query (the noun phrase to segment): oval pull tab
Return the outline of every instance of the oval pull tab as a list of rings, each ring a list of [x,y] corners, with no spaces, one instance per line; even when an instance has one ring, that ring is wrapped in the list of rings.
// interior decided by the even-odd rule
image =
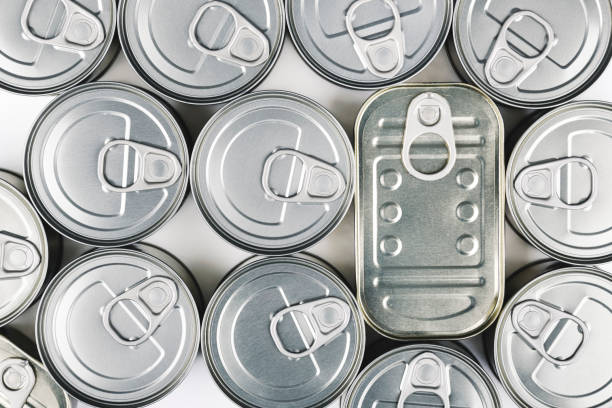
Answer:
[[[309,204],[318,204],[332,202],[341,197],[346,190],[346,182],[341,172],[333,166],[320,160],[314,158],[292,149],[281,149],[270,155],[265,161],[262,176],[262,185],[264,190],[267,195],[277,201],[290,203]],[[288,185],[293,184],[293,177],[298,176],[298,189],[296,193],[290,196],[275,192],[271,186],[271,180],[273,165],[277,159],[288,157],[293,159],[292,169],[289,173]],[[301,169],[297,167],[301,164]]]
[[[457,155],[456,145],[451,108],[447,100],[439,94],[433,93],[424,93],[414,98],[410,104],[408,110],[404,134],[402,149],[402,162],[407,171],[413,176],[424,181],[433,181],[441,179],[448,175],[454,167],[456,161]],[[418,137],[432,134],[438,136],[445,142],[449,155],[445,167],[438,172],[429,174],[423,173],[414,168],[411,162],[410,148]]]
[[[504,23],[499,33],[495,44],[485,65],[485,77],[491,86],[499,89],[519,86],[525,80],[536,70],[538,66],[550,53],[556,42],[555,34],[551,25],[541,17],[533,12],[529,11],[519,11],[510,16]],[[508,33],[511,25],[521,20],[526,17],[530,18],[538,23],[545,29],[547,38],[547,43],[543,51],[538,55],[534,57],[526,57],[513,50],[508,41]]]
[[[126,140],[116,140],[108,143],[103,147],[99,154],[98,161],[98,178],[104,188],[110,191],[120,193],[125,193],[166,188],[176,183],[182,174],[181,163],[177,157],[171,153],[161,149]],[[107,155],[110,150],[118,146],[122,146],[127,149],[132,148],[136,153],[136,158],[134,161],[134,182],[124,187],[117,186],[110,183],[105,174],[106,162]]]
[[[557,366],[562,366],[571,364],[578,356],[584,345],[587,340],[588,332],[588,327],[585,322],[575,316],[538,301],[532,300],[528,300],[515,305],[511,314],[512,325],[519,334],[521,338],[541,355],[547,361]],[[563,320],[568,320],[576,324],[582,337],[581,341],[571,356],[566,359],[562,359],[551,356],[546,347],[546,344],[554,333],[557,326]]]
[[[29,275],[34,272],[41,262],[41,256],[36,246],[32,243],[24,239],[19,238],[5,232],[0,232],[0,258],[1,262],[0,279],[14,279]]]
[[[365,39],[358,36],[353,26],[353,22],[356,11],[359,7],[374,0],[358,0],[351,4],[347,12],[345,20],[347,30],[353,42],[355,51],[365,68],[371,73],[377,76],[388,79],[394,77],[402,68],[404,64],[405,43],[401,23],[401,16],[398,8],[393,0],[383,0],[386,5],[390,8],[393,14],[394,24],[391,32],[384,37],[372,40]]]
[[[450,408],[450,394],[451,392],[448,371],[444,363],[434,354],[430,352],[425,352],[415,357],[405,369],[401,384],[401,391],[397,406],[397,408],[403,408],[406,401],[410,396],[416,393],[433,394],[438,396],[443,403],[444,408]]]
[[[31,40],[44,45],[49,45],[67,49],[71,51],[85,51],[93,49],[102,44],[105,38],[105,32],[103,24],[93,13],[71,0],[60,0],[65,8],[65,17],[59,34],[52,38],[44,38],[37,35],[30,28],[28,21],[35,0],[27,0],[21,18],[21,27],[25,35]]]
[[[596,167],[589,160],[579,157],[570,157],[526,167],[519,172],[514,182],[514,188],[518,195],[524,200],[530,203],[547,207],[570,210],[579,210],[587,208],[592,205],[597,196],[597,187],[598,179]],[[578,203],[573,204],[569,204],[563,201],[560,197],[560,187],[558,182],[559,174],[562,168],[569,164],[578,164],[589,172],[591,184],[591,190],[589,196],[585,199]]]
[[[0,400],[5,400],[9,403],[7,408],[20,408],[25,407],[29,396],[33,389],[36,382],[35,372],[27,360],[16,358],[10,358],[0,362]]]
[[[172,279],[164,277],[152,277],[141,282],[127,289],[121,294],[117,296],[104,307],[102,315],[103,324],[108,333],[119,343],[126,346],[137,346],[147,341],[164,322],[177,303],[178,299],[178,291],[175,283]],[[138,305],[140,310],[148,322],[148,326],[145,333],[141,337],[134,339],[128,339],[121,335],[116,328],[111,322],[111,313],[115,307],[122,307],[119,303],[125,301],[131,301]],[[131,319],[135,324],[139,324],[138,320],[134,317],[130,315]]]
[[[260,65],[269,59],[270,53],[270,45],[266,36],[235,9],[228,4],[220,1],[211,1],[204,4],[197,12],[189,28],[189,37],[191,42],[196,49],[205,54],[214,56],[222,61],[232,63],[244,67],[251,67]],[[223,48],[217,49],[211,49],[202,44],[197,37],[197,27],[205,13],[210,9],[215,7],[219,7],[227,11],[233,19],[234,25],[234,31],[232,36],[228,43]]]
[[[308,356],[314,353],[315,351],[329,343],[339,336],[348,325],[351,315],[351,311],[349,305],[345,302],[339,299],[330,297],[286,308],[275,314],[271,320],[270,331],[273,341],[280,352],[287,357],[295,359]],[[300,314],[305,318],[314,340],[311,345],[307,345],[307,349],[301,352],[294,352],[287,350],[278,333],[278,325],[287,314],[291,314],[297,326],[296,316]]]

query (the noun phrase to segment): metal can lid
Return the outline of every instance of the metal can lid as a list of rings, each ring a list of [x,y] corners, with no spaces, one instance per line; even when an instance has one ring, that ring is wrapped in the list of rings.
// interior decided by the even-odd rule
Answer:
[[[406,403],[410,406],[440,406],[441,401],[444,407],[497,408],[501,407],[495,388],[484,371],[469,358],[454,349],[438,345],[416,344],[398,348],[383,355],[366,367],[355,381],[343,399],[343,408],[387,407],[403,407]]]
[[[338,397],[356,376],[363,357],[365,338],[365,326],[353,295],[340,279],[324,266],[305,256],[260,258],[240,267],[225,280],[214,294],[204,318],[202,346],[204,355],[214,378],[225,393],[243,407],[324,407]]]
[[[501,103],[524,108],[545,108],[559,105],[572,99],[587,88],[600,74],[609,62],[612,51],[612,6],[609,0],[595,0],[590,2],[549,0],[536,2],[519,0],[458,0],[453,25],[453,36],[458,56],[462,66],[473,81],[495,99]]]
[[[187,374],[198,351],[200,323],[196,304],[186,285],[168,265],[155,257],[135,250],[119,249],[109,249],[91,252],[72,262],[52,281],[42,298],[37,317],[36,334],[38,347],[43,361],[57,382],[72,395],[84,402],[100,406],[143,406],[162,398],[178,385]]]
[[[111,45],[116,25],[116,6],[114,0],[87,1],[63,0],[43,1],[33,0],[10,1],[3,4],[2,17],[0,25],[0,86],[10,91],[27,94],[47,94],[65,90],[88,78],[102,62]]]
[[[278,58],[283,43],[285,26],[283,0],[261,0],[256,3],[241,1],[181,1],[180,8],[172,1],[139,0],[131,1],[122,0],[119,6],[119,37],[130,63],[143,79],[160,92],[174,99],[188,103],[205,104],[227,101],[254,88],[269,72]]]
[[[43,285],[46,276],[49,256],[47,240],[43,224],[35,210],[23,194],[7,182],[0,178],[0,327],[10,322],[31,305],[38,295]]]
[[[512,397],[523,407],[542,408],[604,407],[609,405],[612,398],[610,363],[612,359],[611,338],[612,314],[609,306],[612,302],[612,277],[604,272],[589,267],[569,267],[550,272],[535,279],[519,291],[505,306],[497,326],[494,351],[497,371],[504,386]]]
[[[417,74],[433,59],[443,46],[451,25],[453,1],[449,0],[431,0],[424,2],[411,2],[391,0],[350,0],[321,2],[309,0],[287,0],[287,17],[289,30],[297,49],[309,65],[319,73],[331,81],[347,87],[362,89],[381,88],[407,79]]]
[[[541,118],[527,130],[517,144],[509,161],[506,186],[509,213],[519,231],[534,245],[556,259],[573,264],[585,264],[602,263],[612,260],[612,189],[606,181],[612,177],[612,104],[600,102],[576,102],[564,106],[553,111]]]
[[[117,246],[135,242],[147,236],[157,229],[178,210],[188,186],[188,151],[180,126],[166,107],[156,99],[139,89],[118,83],[97,83],[81,86],[55,99],[43,112],[33,127],[26,150],[25,171],[27,188],[35,205],[45,220],[61,233],[76,241],[96,246]]]
[[[274,91],[254,93],[240,98],[219,111],[204,127],[195,146],[191,168],[191,186],[199,207],[211,226],[229,242],[248,251],[265,254],[285,254],[302,250],[314,244],[334,229],[346,213],[351,203],[354,190],[354,156],[347,135],[336,119],[320,105],[302,96],[287,92]]]

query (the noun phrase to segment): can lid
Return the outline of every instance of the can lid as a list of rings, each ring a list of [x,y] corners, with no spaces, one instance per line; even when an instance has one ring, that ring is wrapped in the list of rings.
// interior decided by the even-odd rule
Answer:
[[[549,0],[536,2],[528,2],[501,0],[486,1],[482,0],[459,0],[456,5],[453,33],[459,59],[470,78],[497,101],[510,105],[527,108],[544,108],[559,105],[573,98],[586,89],[600,74],[608,63],[612,52],[612,5],[609,0],[595,0],[586,5],[582,2]]]
[[[612,163],[609,158],[612,153],[612,104],[600,102],[576,102],[557,109],[538,120],[519,140],[509,161],[507,176],[507,187],[508,209],[518,228],[533,244],[554,258],[568,263],[581,264],[603,263],[612,260],[612,190],[607,182],[612,176]]]
[[[316,71],[333,82],[353,88],[364,89],[378,88],[402,81],[415,75],[429,63],[443,46],[451,24],[453,3],[449,0],[431,0],[419,3],[391,0],[352,0],[319,2],[308,0],[287,0],[288,27],[297,49],[304,58]]]
[[[496,408],[501,406],[493,385],[485,372],[470,359],[458,351],[439,345],[416,344],[399,348],[385,354],[366,367],[355,381],[343,399],[343,408],[389,407],[420,406],[430,406],[484,408]]]
[[[612,303],[612,278],[607,274],[594,268],[580,267],[569,267],[544,274],[528,284],[515,295],[505,307],[498,323],[495,339],[495,363],[503,385],[520,405],[536,408],[604,407],[612,400],[612,390],[610,386],[610,362],[612,358],[610,328],[612,324],[612,314],[609,307]]]
[[[111,249],[92,252],[72,262],[52,281],[42,299],[37,318],[37,342],[42,359],[58,383],[76,398],[90,404],[108,406],[141,406],[154,402],[169,393],[187,374],[196,356],[199,342],[199,320],[197,307],[186,285],[169,266],[153,256],[133,250]]]
[[[229,242],[248,251],[266,254],[284,254],[299,251],[314,244],[335,228],[349,208],[354,193],[354,157],[347,135],[335,118],[320,105],[302,96],[286,92],[258,92],[241,98],[222,109],[210,120],[201,133],[194,149],[191,171],[191,184],[198,206],[212,227]]]
[[[30,94],[45,94],[65,90],[87,78],[102,61],[112,42],[116,24],[116,6],[114,0],[77,2],[73,0],[57,0],[51,1],[25,0],[9,2],[3,5],[2,20],[0,27],[0,87],[16,92]]]
[[[130,86],[116,83],[96,83],[78,87],[58,98],[47,107],[34,126],[27,146],[25,166],[26,183],[35,205],[43,217],[58,231],[76,241],[99,246],[117,246],[135,242],[147,236],[157,229],[176,212],[182,201],[188,184],[188,152],[180,126],[166,107],[146,93]]]
[[[129,61],[136,71],[152,86],[165,95],[183,102],[200,104],[215,103],[229,100],[254,88],[272,68],[281,50],[285,27],[283,0],[260,0],[256,6],[250,2],[230,1],[197,1],[181,2],[181,7],[177,8],[174,2],[161,2],[153,0],[121,1],[119,8],[119,36]]]
[[[243,407],[264,407],[281,406],[289,408],[326,406],[338,397],[356,376],[363,357],[365,337],[365,327],[352,294],[342,281],[326,268],[307,257],[287,257],[261,258],[236,269],[219,287],[209,305],[203,324],[203,352],[213,376],[225,393]]]

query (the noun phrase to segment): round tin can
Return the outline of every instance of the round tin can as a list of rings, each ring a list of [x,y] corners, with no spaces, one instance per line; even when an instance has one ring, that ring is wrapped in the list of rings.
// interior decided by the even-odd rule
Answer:
[[[455,63],[464,74],[497,101],[512,106],[537,109],[560,105],[576,97],[592,84],[608,64],[612,50],[612,5],[610,0],[595,0],[587,2],[571,0],[548,0],[535,2],[528,0],[459,0],[455,6],[455,16],[453,24]]]
[[[555,259],[572,264],[594,264],[612,261],[612,189],[606,181],[612,177],[612,104],[600,102],[575,102],[559,108],[542,117],[526,131],[515,147],[508,164],[506,186],[509,218],[519,232],[536,247]]]
[[[371,89],[384,87],[410,78],[426,67],[442,48],[451,26],[453,1],[449,0],[430,0],[423,2],[412,2],[393,0],[341,0],[331,1],[287,0],[287,18],[290,34],[297,49],[307,63],[322,76],[339,85],[359,89]]]
[[[543,274],[525,285],[506,305],[498,322],[495,337],[494,351],[496,368],[499,378],[510,395],[522,408],[537,408],[609,407],[612,400],[612,375],[609,368],[612,363],[612,330],[612,313],[610,309],[612,302],[612,277],[604,272],[594,268],[576,266],[559,269]]]
[[[283,44],[285,25],[283,0],[258,0],[254,1],[224,0],[182,0],[179,8],[173,0],[122,0],[119,5],[119,36],[124,50],[131,65],[146,82],[162,94],[182,102],[197,104],[217,103],[229,100],[249,91],[262,81],[275,64]]]
[[[234,401],[244,407],[257,408],[284,407],[288,408],[325,407],[341,395],[357,374],[363,357],[365,341],[365,326],[352,293],[336,274],[309,256],[258,258],[240,266],[225,279],[214,294],[204,317],[202,340],[203,353],[213,377],[223,391]]]
[[[9,91],[24,94],[48,94],[64,91],[96,75],[112,61],[119,47],[113,42],[116,25],[116,5],[114,0],[25,0],[14,0],[4,3],[0,19],[0,87]]]
[[[33,202],[42,216],[52,227],[73,240],[96,246],[121,246],[141,240],[162,226],[180,207],[188,185],[188,152],[181,128],[168,108],[150,95],[136,88],[116,83],[96,83],[81,86],[55,99],[43,112],[32,129],[26,150],[25,169],[26,184]]]
[[[183,269],[175,270],[164,260],[148,253],[130,249],[108,249],[91,252],[70,263],[51,283],[42,298],[37,317],[36,330],[37,345],[43,361],[56,381],[69,393],[83,402],[102,407],[139,407],[159,400],[173,390],[186,376],[197,354],[200,328],[197,304],[182,278],[188,278]]]
[[[302,96],[287,92],[275,91],[254,93],[240,98],[219,111],[204,127],[194,148],[191,170],[191,187],[200,210],[213,229],[233,245],[255,253],[277,255],[300,251],[319,241],[339,224],[350,206],[354,190],[354,155],[346,133],[336,119],[320,105]]]
[[[343,398],[342,408],[391,407],[417,406],[422,407],[439,406],[441,402],[443,407],[500,408],[500,402],[492,382],[481,368],[469,358],[454,349],[439,345],[427,344],[415,344],[396,349],[383,355],[364,368]]]

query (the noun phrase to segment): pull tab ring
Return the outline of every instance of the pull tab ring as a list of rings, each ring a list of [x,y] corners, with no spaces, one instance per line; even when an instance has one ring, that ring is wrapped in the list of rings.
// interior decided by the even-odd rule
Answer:
[[[405,401],[412,395],[416,393],[423,393],[436,395],[442,400],[444,408],[450,408],[450,382],[447,367],[434,353],[426,352],[415,357],[405,369],[401,384],[401,393],[397,404],[397,408],[404,408]]]
[[[0,362],[0,393],[8,402],[8,408],[20,408],[25,407],[29,396],[33,389],[36,382],[36,378],[33,368],[27,360],[16,358],[10,358]]]
[[[37,269],[41,262],[41,256],[36,246],[29,241],[4,232],[0,232],[0,280],[5,279],[12,279],[24,277],[32,273]]]

